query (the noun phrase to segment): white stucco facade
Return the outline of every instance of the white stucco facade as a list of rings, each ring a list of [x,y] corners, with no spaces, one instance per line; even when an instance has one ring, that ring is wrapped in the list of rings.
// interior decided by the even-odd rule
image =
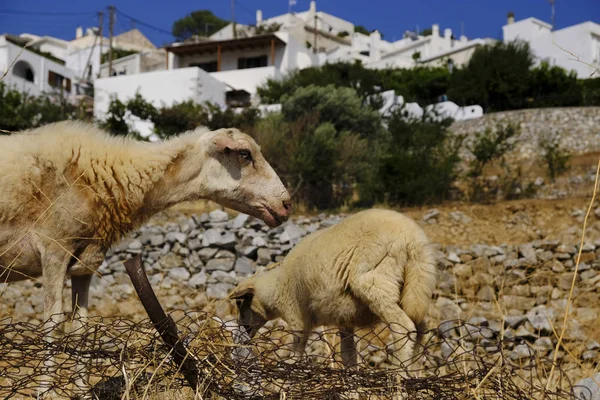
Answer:
[[[95,92],[94,105],[94,114],[96,118],[103,119],[108,109],[112,95],[124,102],[134,97],[138,91],[145,100],[160,108],[163,104],[167,106],[189,100],[193,100],[198,103],[209,101],[225,106],[225,99],[226,85],[199,68],[192,67],[179,69],[150,72],[131,75],[116,76],[97,79],[94,83]]]
[[[169,63],[169,69],[195,67],[204,63],[212,63],[215,67],[220,56],[219,71],[210,72],[210,75],[226,84],[231,89],[248,91],[251,95],[255,95],[257,88],[263,84],[268,79],[279,79],[287,73],[291,71],[319,65],[319,57],[288,32],[276,32],[271,37],[276,38],[278,42],[272,42],[268,38],[261,44],[254,45],[250,48],[243,48],[244,44],[243,39],[240,39],[240,46],[234,51],[225,50],[219,55],[217,47],[221,41],[210,42],[212,51],[206,50],[180,55],[173,51],[168,53]],[[239,59],[263,57],[268,65],[252,68],[239,68]],[[177,46],[178,49],[187,45]]]
[[[137,92],[147,101],[157,107],[168,106],[190,100],[197,103],[210,102],[215,103],[222,107],[225,107],[225,94],[228,88],[225,84],[199,68],[192,67],[178,69],[149,72],[132,75],[123,75],[96,79],[94,83],[95,94],[94,99],[94,119],[105,120],[111,100],[113,96],[125,103],[134,97]],[[150,122],[129,116],[129,122],[133,128],[145,137],[149,137],[152,133],[153,124]]]
[[[73,72],[67,67],[26,49],[25,50],[6,39],[6,35],[0,35],[0,76],[8,69],[7,73],[3,80],[8,86],[21,92],[36,96],[45,93],[52,93],[61,94],[69,98],[74,92]]]
[[[267,27],[279,25],[279,33],[286,33],[290,35],[305,47],[307,42],[314,47],[315,28],[317,39],[317,52],[323,52],[331,50],[341,45],[350,45],[350,39],[338,36],[338,34],[352,35],[354,31],[354,24],[350,22],[330,14],[321,11],[317,11],[316,1],[311,1],[307,11],[299,12],[293,12],[267,18],[263,18],[263,14],[261,10],[256,10],[256,24],[253,26],[244,26],[237,25],[238,37],[246,37],[255,35],[256,27]],[[231,23],[209,37],[212,40],[229,40],[234,38],[233,27]]]
[[[586,22],[553,31],[551,25],[534,18],[529,18],[515,22],[510,21],[503,28],[503,40],[507,43],[516,39],[527,41],[538,63],[545,61],[552,65],[556,65],[569,70],[574,70],[579,78],[588,78],[600,65],[600,24],[593,22]],[[579,58],[580,62],[575,59]]]

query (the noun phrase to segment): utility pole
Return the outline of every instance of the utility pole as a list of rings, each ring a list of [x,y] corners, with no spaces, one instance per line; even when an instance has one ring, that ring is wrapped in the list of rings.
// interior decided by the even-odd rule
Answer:
[[[315,12],[314,19],[314,36],[313,53],[316,54],[317,52],[317,15]]]
[[[112,58],[113,44],[114,26],[115,8],[114,6],[110,6],[108,7],[109,13],[109,42],[108,63],[109,63],[108,70],[108,77],[112,76]]]
[[[99,49],[99,61],[97,75],[98,79],[100,76],[100,66],[102,63],[103,42],[103,18],[104,14],[101,10],[98,14],[99,26],[99,30],[98,34],[100,42]]]
[[[235,0],[231,0],[231,9],[233,34],[234,38],[237,38],[237,33],[235,19],[235,11],[234,13]]]

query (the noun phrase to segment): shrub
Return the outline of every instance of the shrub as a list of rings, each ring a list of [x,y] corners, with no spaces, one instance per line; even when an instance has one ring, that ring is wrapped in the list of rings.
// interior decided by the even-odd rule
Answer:
[[[563,68],[556,66],[551,66],[546,62],[542,62],[538,67],[534,68],[530,71],[529,84],[529,89],[527,93],[527,97],[528,105],[532,107],[541,107],[574,106],[581,105],[583,98],[581,85],[578,84],[577,75],[575,71],[568,72]]]
[[[454,72],[450,84],[448,96],[459,105],[480,104],[486,112],[521,108],[526,104],[525,100],[529,84],[529,71],[533,64],[533,56],[527,42],[516,42],[506,43],[498,42],[492,45],[478,47],[465,67]]]
[[[283,97],[282,110],[285,120],[289,122],[298,120],[303,116],[313,112],[318,114],[319,123],[331,123],[337,132],[347,131],[356,133],[365,138],[377,138],[382,131],[381,118],[378,112],[369,107],[364,107],[356,92],[352,89],[343,87],[336,88],[332,85],[321,87],[312,85],[297,89],[294,93]]]
[[[595,78],[585,79],[578,82],[581,88],[582,92],[582,105],[587,106],[600,106],[600,76]],[[600,71],[596,72],[596,76],[600,75]]]
[[[299,90],[286,98],[282,106],[282,113],[271,114],[259,121],[253,133],[264,154],[291,190],[295,198],[310,208],[325,209],[337,207],[350,201],[355,187],[368,181],[373,167],[375,153],[373,148],[381,131],[381,125],[378,115],[373,110],[359,106],[361,102],[353,90],[346,88],[328,88],[310,87]]]
[[[457,167],[460,160],[458,153],[463,138],[452,134],[447,130],[452,121],[448,119],[439,121],[427,116],[420,119],[407,119],[402,109],[398,109],[391,114],[388,123],[389,137],[383,144],[383,153],[378,164],[375,181],[363,187],[362,198],[367,198],[365,191],[372,193],[372,201],[381,201],[392,204],[407,205],[413,205],[443,201],[449,197],[458,172]]]
[[[547,165],[550,177],[552,182],[555,182],[555,178],[562,173],[566,172],[568,168],[567,164],[571,156],[569,152],[561,146],[559,137],[555,135],[545,135],[540,141],[540,145],[543,150],[543,157]]]
[[[195,129],[200,126],[206,126],[209,120],[209,117],[204,107],[190,100],[184,102],[162,107],[158,111],[152,120],[155,125],[154,130],[157,135],[161,138],[166,138],[177,135],[183,132]]]
[[[467,147],[474,157],[470,164],[467,174],[471,181],[471,185],[468,195],[469,199],[475,201],[483,201],[488,199],[501,193],[512,193],[520,182],[519,180],[514,178],[513,174],[510,169],[509,165],[505,163],[505,155],[516,146],[516,137],[520,134],[520,129],[518,125],[510,123],[504,124],[498,123],[495,130],[488,128],[483,132],[477,133],[473,142]],[[500,161],[504,171],[504,176],[497,182],[489,181],[483,176],[485,167],[493,162]],[[518,171],[517,178],[521,177],[519,169]]]
[[[472,177],[476,177],[481,176],[486,165],[495,160],[503,158],[509,151],[513,149],[516,143],[515,139],[520,133],[520,129],[518,125],[510,123],[504,124],[499,123],[495,130],[488,128],[483,132],[477,133],[474,142],[468,148],[474,157],[469,170],[468,175]]]
[[[257,92],[263,103],[280,103],[286,94],[294,93],[298,88],[305,87],[312,85],[323,87],[329,86],[353,88],[362,100],[369,96],[377,94],[387,90],[394,90],[408,102],[416,101],[423,105],[434,103],[440,95],[446,93],[449,82],[449,74],[446,68],[419,67],[412,69],[386,70],[368,69],[359,63],[342,62],[342,63],[329,64],[319,67],[308,68],[290,73],[283,80],[269,80],[262,86],[258,88]]]
[[[80,116],[76,106],[67,102],[63,96],[47,94],[37,97],[28,95],[12,89],[2,82],[0,82],[0,129],[8,131],[16,131],[34,128],[49,123],[69,119],[74,119]]]
[[[121,101],[115,96],[113,96],[109,105],[106,119],[99,123],[100,127],[115,135],[120,135],[124,136],[130,134],[130,128],[126,120],[127,108],[126,104]]]

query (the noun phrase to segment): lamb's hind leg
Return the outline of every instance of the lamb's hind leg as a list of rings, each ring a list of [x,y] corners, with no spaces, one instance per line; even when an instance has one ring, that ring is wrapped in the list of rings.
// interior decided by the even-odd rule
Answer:
[[[340,328],[340,334],[341,340],[340,344],[342,363],[345,369],[355,369],[357,366],[357,355],[356,346],[354,342],[354,335],[353,337],[354,329],[352,328]]]
[[[407,369],[407,362],[413,357],[415,344],[413,340],[410,340],[408,333],[415,330],[415,325],[413,322],[399,306],[400,296],[400,292],[399,283],[390,276],[382,273],[378,273],[377,270],[370,270],[359,276],[352,282],[351,287],[352,292],[363,301],[380,320],[389,325],[394,343],[394,353],[391,361],[394,365],[402,367],[397,380],[398,390],[401,385],[400,377],[408,378]],[[399,391],[395,398],[405,398],[405,396]],[[384,259],[379,263],[389,262]]]
[[[73,318],[71,328],[72,335],[77,336],[86,334],[85,326],[87,322],[88,310],[89,291],[92,275],[71,276],[72,288],[72,302]],[[75,384],[77,392],[85,393],[89,391],[88,363],[84,361],[81,365],[77,365]]]

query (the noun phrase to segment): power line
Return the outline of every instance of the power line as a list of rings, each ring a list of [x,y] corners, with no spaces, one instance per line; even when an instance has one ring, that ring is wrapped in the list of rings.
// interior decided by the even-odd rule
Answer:
[[[95,11],[85,12],[34,12],[18,10],[0,10],[0,14],[16,14],[27,15],[50,16],[77,16],[95,14]]]
[[[156,31],[163,33],[172,37],[173,36],[172,32],[163,29],[144,22],[136,18],[130,16],[117,9],[117,13],[139,24],[147,27]]]
[[[240,9],[246,12],[250,15],[254,17],[256,14],[247,8],[238,3],[237,0],[235,2],[235,3]]]

